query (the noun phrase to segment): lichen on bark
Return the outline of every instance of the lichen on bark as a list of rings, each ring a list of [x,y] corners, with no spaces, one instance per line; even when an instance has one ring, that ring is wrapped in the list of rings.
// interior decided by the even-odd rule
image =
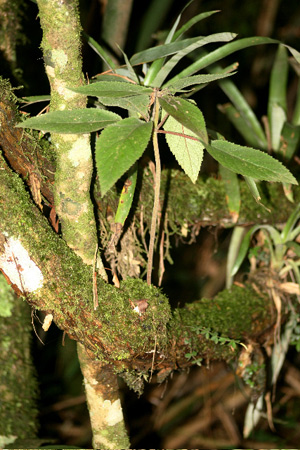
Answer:
[[[51,137],[56,154],[56,166],[54,190],[55,207],[61,223],[64,238],[70,247],[88,264],[92,264],[97,243],[97,235],[92,202],[90,196],[90,189],[93,165],[89,135],[67,135],[52,133]],[[77,3],[63,0],[38,0],[39,15],[43,32],[42,46],[46,71],[49,80],[51,91],[50,111],[82,108],[86,107],[86,99],[68,89],[83,84],[80,35],[81,29]]]

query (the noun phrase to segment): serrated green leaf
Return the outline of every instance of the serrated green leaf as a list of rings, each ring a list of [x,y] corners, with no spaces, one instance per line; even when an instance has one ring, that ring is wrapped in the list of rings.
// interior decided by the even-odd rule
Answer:
[[[228,77],[233,75],[237,72],[230,72],[232,73],[214,74],[204,74],[187,77],[181,79],[176,81],[172,84],[167,86],[170,91],[174,91],[176,92],[189,86],[209,83],[213,81]]]
[[[99,98],[103,97],[106,98],[124,98],[136,95],[151,94],[152,90],[153,89],[149,88],[128,82],[127,83],[116,81],[99,81],[88,85],[82,86],[75,88],[68,88],[75,92],[83,94],[89,96],[95,96]]]
[[[114,98],[108,97],[110,98],[101,97],[99,100],[103,105],[111,107],[118,107],[137,113],[145,118],[148,116],[148,108],[150,100],[148,95],[136,95],[123,98]]]
[[[237,173],[257,179],[261,180],[279,182],[287,182],[293,184],[298,184],[296,180],[286,167],[285,167],[278,161],[269,155],[265,153],[255,149],[234,144],[230,142],[221,140],[211,141],[211,144],[206,146],[207,151],[211,154],[212,157],[225,167]]]
[[[171,151],[184,171],[189,177],[194,184],[198,177],[203,157],[203,151],[204,147],[199,140],[192,140],[187,137],[177,136],[179,135],[166,134],[166,140]],[[193,137],[197,137],[194,133],[187,129],[170,115],[164,125],[164,130],[167,131],[189,135]]]
[[[96,163],[100,184],[102,197],[116,182],[135,162],[142,155],[148,144],[152,132],[153,122],[146,122],[133,118],[126,118],[120,122],[105,129],[98,138],[96,144]]]
[[[92,109],[79,109],[50,112],[46,114],[28,119],[16,125],[16,127],[27,128],[63,134],[74,134],[89,133],[106,127],[116,122],[122,120],[120,116],[112,112],[100,109]]]
[[[201,142],[204,144],[208,142],[208,139],[205,122],[202,112],[199,108],[189,101],[181,98],[169,95],[165,95],[158,98],[159,102],[161,106],[168,114],[176,119],[180,123],[185,127],[192,131],[199,137]]]

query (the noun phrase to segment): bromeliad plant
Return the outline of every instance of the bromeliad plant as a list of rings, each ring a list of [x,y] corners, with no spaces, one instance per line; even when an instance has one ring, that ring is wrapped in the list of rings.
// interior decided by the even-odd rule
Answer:
[[[300,218],[300,204],[298,204],[281,231],[270,225],[255,225],[247,232],[243,239],[235,262],[232,267],[231,276],[234,276],[240,268],[248,252],[250,257],[253,256],[258,260],[263,258],[258,256],[258,247],[250,250],[250,246],[253,235],[259,231],[263,234],[263,246],[267,248],[268,252],[268,257],[265,252],[264,262],[270,269],[278,273],[280,278],[285,278],[289,272],[293,272],[293,278],[296,282],[299,288],[293,293],[298,293],[300,284],[300,273],[299,269],[300,263],[300,244],[295,240],[299,237],[300,231],[300,226],[298,222]]]
[[[285,295],[297,295],[299,301],[300,289],[300,246],[298,242],[300,231],[299,221],[300,217],[300,204],[298,204],[289,218],[282,230],[269,225],[256,225],[250,228],[243,238],[235,261],[228,267],[231,281],[240,268],[247,254],[251,262],[252,272],[262,271],[263,277],[264,289],[268,290],[274,302],[277,312],[277,319],[274,331],[274,344],[272,348],[270,360],[270,389],[275,386],[290,344],[296,345],[298,350],[299,313],[290,300],[285,308],[290,310],[289,319],[282,332],[280,331],[283,299]],[[247,437],[255,427],[262,415],[264,398],[262,393],[257,402],[249,404],[245,418],[244,431],[244,436]],[[232,247],[236,246],[235,238],[239,236],[241,227],[236,227],[233,234]],[[249,248],[255,232],[258,234],[258,245],[253,248]],[[273,428],[272,418],[268,416],[270,427]],[[253,278],[254,282],[260,279],[257,275]]]
[[[243,175],[254,188],[256,180],[297,184],[295,178],[280,162],[263,152],[253,148],[234,144],[223,139],[210,138],[202,112],[194,102],[181,96],[191,96],[194,89],[200,89],[212,81],[224,79],[234,74],[235,64],[216,73],[195,75],[198,71],[207,67],[234,51],[253,45],[277,42],[267,38],[255,38],[231,42],[200,58],[180,73],[172,77],[171,73],[181,59],[209,43],[226,42],[232,41],[237,35],[230,33],[218,33],[205,37],[183,38],[185,32],[194,24],[217,12],[213,11],[197,15],[178,30],[179,17],[170,31],[164,44],[146,50],[136,54],[130,59],[124,54],[125,66],[117,67],[101,47],[89,37],[88,41],[104,60],[109,70],[97,77],[96,81],[86,86],[70,87],[70,94],[75,93],[98,98],[97,107],[67,111],[54,111],[41,116],[28,119],[18,125],[24,128],[30,128],[57,133],[88,133],[102,130],[96,140],[96,150],[95,159],[102,197],[126,172],[130,171],[124,188],[115,220],[119,234],[131,207],[137,172],[137,162],[152,140],[156,167],[154,204],[150,234],[147,274],[147,283],[151,284],[151,276],[156,225],[159,206],[161,164],[158,135],[163,133],[171,151],[184,171],[194,184],[196,182],[202,162],[204,149],[223,167],[231,172]],[[118,107],[126,110],[128,117],[123,117],[106,108]],[[293,49],[288,47],[295,58],[300,62],[300,54]],[[143,74],[138,74],[135,68],[140,69],[141,65]]]

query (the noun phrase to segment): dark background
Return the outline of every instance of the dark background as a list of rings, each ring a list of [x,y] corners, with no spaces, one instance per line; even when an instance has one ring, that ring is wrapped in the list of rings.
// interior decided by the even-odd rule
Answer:
[[[246,442],[242,437],[243,419],[249,399],[231,369],[220,363],[213,364],[208,371],[206,367],[195,367],[188,373],[176,373],[165,383],[157,386],[154,376],[152,384],[146,386],[144,395],[140,399],[120,381],[124,408],[133,448],[176,448],[180,447],[191,448],[259,448],[298,447],[300,440],[299,420],[300,416],[300,387],[299,355],[291,350],[281,376],[274,404],[275,432],[270,431],[266,420],[260,422],[258,428]],[[40,437],[47,442],[88,448],[92,443],[81,375],[76,354],[76,345],[66,337],[63,344],[63,334],[53,325],[45,335],[36,320],[36,329],[45,346],[33,335],[33,349],[40,382]],[[196,0],[183,12],[182,23],[200,12],[220,9],[220,12],[194,26],[189,32],[190,36],[204,35],[225,31],[236,32],[240,38],[258,35],[278,39],[299,49],[300,27],[300,5],[298,0],[253,0],[249,2],[237,0]],[[226,255],[230,232],[219,229],[201,230],[196,241],[189,246],[173,241],[172,256],[175,264],[167,264],[163,288],[175,304],[196,299],[202,296],[211,297],[224,287]],[[39,47],[42,36],[39,24],[37,6],[29,1],[22,14],[22,25],[26,39],[18,44],[18,63],[22,70],[18,76],[12,76],[8,69],[4,75],[10,78],[15,87],[24,86],[18,92],[19,96],[48,94],[49,89],[43,66],[42,53]],[[259,118],[266,113],[268,93],[268,82],[276,47],[264,45],[241,51],[224,60],[224,66],[239,60],[239,69],[233,80],[241,90]],[[234,142],[243,143],[242,139],[218,110],[216,105],[228,101],[216,84],[212,84],[196,97],[198,105],[203,111],[208,126],[219,131]],[[162,1],[162,6],[167,6],[153,16],[153,36],[146,45],[156,45],[160,36],[157,32],[169,29],[186,1]],[[101,42],[102,5],[96,1],[81,0],[80,4],[83,29],[96,40]],[[136,51],[144,19],[153,2],[136,0],[134,4],[125,51],[130,56]],[[84,72],[90,77],[102,71],[101,60],[85,43],[83,49]],[[294,71],[290,71],[288,99],[290,112],[293,107],[298,81]],[[208,171],[215,169],[207,163]],[[33,108],[29,112],[39,112]]]

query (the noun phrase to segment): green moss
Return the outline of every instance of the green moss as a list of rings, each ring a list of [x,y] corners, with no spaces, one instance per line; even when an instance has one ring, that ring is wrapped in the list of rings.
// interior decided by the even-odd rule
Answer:
[[[254,332],[253,328],[253,324],[255,317],[259,317],[262,321],[268,313],[267,306],[269,297],[265,296],[260,297],[249,287],[245,287],[233,286],[231,290],[223,290],[213,299],[202,299],[191,304],[187,304],[185,308],[177,310],[180,315],[181,321],[187,326],[198,324],[216,331],[224,335],[235,339],[239,339]]]
[[[169,331],[170,337],[175,335],[178,341],[185,344],[187,353],[195,352],[195,356],[205,357],[210,359],[219,359],[228,360],[233,358],[235,353],[230,340],[236,340],[240,342],[247,342],[248,338],[252,337],[261,332],[264,328],[264,322],[267,322],[271,309],[270,301],[266,295],[258,296],[256,292],[250,287],[243,287],[233,286],[231,290],[225,290],[221,292],[213,299],[202,299],[191,304],[187,304],[184,308],[175,310],[172,319],[169,324]],[[228,339],[225,343],[219,340],[220,336]],[[210,331],[205,338],[205,330]],[[216,340],[212,339],[215,334]]]

